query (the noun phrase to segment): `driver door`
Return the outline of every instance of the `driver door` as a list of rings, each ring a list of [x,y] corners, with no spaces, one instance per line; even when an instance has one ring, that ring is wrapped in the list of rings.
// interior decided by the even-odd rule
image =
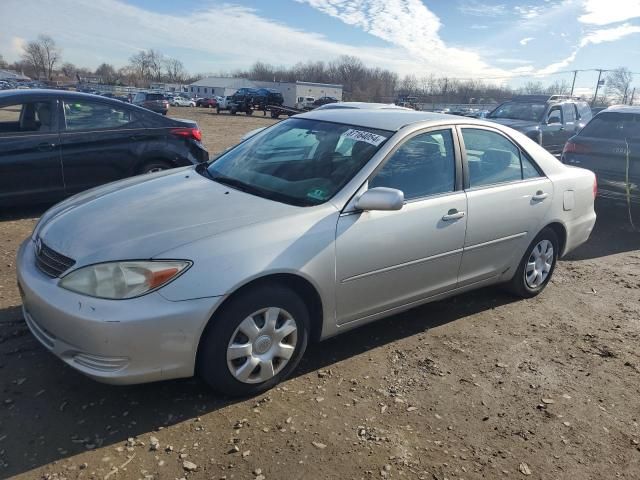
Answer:
[[[338,222],[336,236],[337,323],[342,324],[361,319],[435,295],[455,288],[464,244],[466,224],[466,195],[461,189],[460,164],[451,129],[440,129],[416,134],[397,147],[368,181],[368,188],[387,187],[403,190],[406,204],[399,211],[355,211],[342,213]]]
[[[557,152],[561,151],[566,141],[564,117],[561,105],[551,107],[551,108],[545,117],[543,128],[543,146],[551,152]]]

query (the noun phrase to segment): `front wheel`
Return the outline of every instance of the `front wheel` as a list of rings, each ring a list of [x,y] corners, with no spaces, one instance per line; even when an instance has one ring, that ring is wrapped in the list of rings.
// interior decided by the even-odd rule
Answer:
[[[298,295],[284,286],[275,284],[261,286],[237,295],[214,316],[201,339],[198,358],[198,373],[208,385],[218,392],[233,396],[243,396],[256,395],[273,387],[288,376],[298,364],[307,346],[310,320],[306,305]]]
[[[559,243],[557,235],[553,229],[546,227],[541,231],[531,243],[522,259],[514,276],[509,283],[508,287],[511,292],[520,297],[529,298],[533,297],[541,293],[549,282],[555,269],[559,252]]]

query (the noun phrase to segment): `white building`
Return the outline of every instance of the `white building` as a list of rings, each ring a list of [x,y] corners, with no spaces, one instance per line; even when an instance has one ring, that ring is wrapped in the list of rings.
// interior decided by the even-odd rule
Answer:
[[[206,77],[189,85],[188,89],[188,93],[192,96],[206,97],[221,96],[223,97],[233,95],[239,88],[259,88],[255,83],[247,79],[242,78],[220,77]]]
[[[328,84],[298,81],[294,82],[279,82],[253,81],[242,78],[216,77],[207,77],[189,85],[188,93],[193,96],[211,97],[212,96],[227,96],[231,95],[241,88],[270,88],[279,91],[283,96],[285,106],[294,107],[296,104],[301,102],[300,98],[311,97],[316,99],[327,96],[336,98],[342,101],[342,85]]]

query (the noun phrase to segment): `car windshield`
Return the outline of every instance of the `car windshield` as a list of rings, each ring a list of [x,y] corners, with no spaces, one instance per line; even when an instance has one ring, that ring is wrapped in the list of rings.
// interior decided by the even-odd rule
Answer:
[[[307,206],[324,203],[336,194],[372,157],[392,134],[392,132],[355,126],[304,119],[293,118],[284,121],[253,136],[219,157],[207,169],[208,175],[215,181],[252,194],[294,205]]]
[[[508,102],[501,105],[488,115],[488,118],[497,118],[521,120],[538,122],[541,121],[546,109],[546,104],[542,103],[509,102]]]

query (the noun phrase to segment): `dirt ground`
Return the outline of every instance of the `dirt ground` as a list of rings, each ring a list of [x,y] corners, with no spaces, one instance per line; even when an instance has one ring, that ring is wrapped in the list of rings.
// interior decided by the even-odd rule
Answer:
[[[620,207],[598,204],[598,223],[590,241],[560,262],[550,285],[540,297],[522,302],[493,287],[430,304],[311,346],[295,376],[268,393],[241,401],[217,397],[195,378],[129,387],[104,386],[80,375],[50,354],[32,337],[22,319],[13,260],[19,242],[30,233],[42,208],[2,213],[0,223],[0,476],[27,479],[341,479],[415,478],[434,480],[515,478],[564,479],[640,478],[640,234],[631,231]],[[188,114],[199,122],[211,153],[222,150],[248,130],[272,123],[271,119],[222,116],[194,110]]]
[[[268,115],[263,117],[262,112],[257,112],[250,116],[240,113],[232,115],[224,111],[217,115],[215,109],[182,107],[170,107],[169,116],[176,118],[183,118],[197,121],[203,135],[202,142],[212,156],[231,146],[237,144],[245,133],[258,128],[270,126],[278,121],[273,119]]]

